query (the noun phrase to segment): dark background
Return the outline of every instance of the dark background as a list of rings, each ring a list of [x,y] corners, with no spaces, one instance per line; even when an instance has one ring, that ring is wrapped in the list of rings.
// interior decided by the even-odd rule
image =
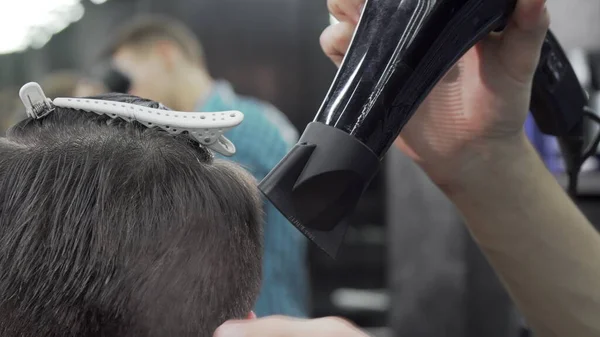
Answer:
[[[423,175],[418,169],[397,151],[392,150],[381,173],[369,188],[356,211],[349,218],[352,228],[337,260],[333,261],[312,247],[308,257],[313,291],[311,315],[316,316],[337,315],[347,317],[379,336],[420,337],[517,337],[521,325],[520,318],[489,266],[465,231],[459,216],[447,199]],[[230,81],[239,93],[254,96],[271,102],[285,113],[300,131],[314,116],[335,74],[335,68],[319,49],[319,34],[330,23],[325,0],[110,0],[99,6],[84,0],[85,14],[82,19],[56,35],[42,48],[0,56],[0,88],[17,87],[28,81],[37,81],[51,71],[66,69],[89,71],[114,28],[138,13],[150,12],[171,15],[183,21],[193,29],[202,42],[212,76]],[[565,29],[570,21],[558,10],[558,22],[563,24],[556,34],[569,46],[596,46],[593,36],[600,36],[600,31],[582,35],[578,29]],[[593,177],[581,181],[589,189],[581,204],[589,216],[598,220],[600,182]],[[579,0],[568,5],[597,18],[600,14],[581,7],[595,1]],[[562,8],[566,1],[549,0],[549,5]]]

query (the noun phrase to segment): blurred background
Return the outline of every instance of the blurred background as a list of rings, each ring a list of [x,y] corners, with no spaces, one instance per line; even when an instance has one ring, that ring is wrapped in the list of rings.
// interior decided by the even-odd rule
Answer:
[[[452,206],[415,166],[397,151],[391,151],[386,160],[385,167],[370,187],[351,219],[352,227],[337,261],[330,259],[311,246],[307,259],[311,273],[311,316],[337,315],[347,317],[376,336],[445,337],[518,337],[523,326],[522,320],[477,248],[463,228],[460,217]],[[20,109],[16,101],[19,87],[27,81],[40,81],[45,75],[61,70],[89,73],[97,65],[99,51],[109,40],[114,27],[126,22],[138,13],[164,13],[181,20],[196,33],[203,45],[211,75],[230,81],[238,92],[268,101],[284,112],[300,132],[313,117],[337,70],[320,51],[319,34],[331,21],[324,0],[0,0],[0,88],[0,116],[3,130],[18,118],[13,112]],[[547,0],[553,20],[552,27],[570,55],[581,81],[589,91],[593,108],[600,109],[600,4],[598,0]],[[586,164],[586,172],[582,178],[580,205],[595,223],[600,223],[600,180],[597,176],[597,158]],[[530,122],[527,131],[559,180],[563,180],[557,151],[552,139],[540,135]],[[68,76],[62,79],[68,85]]]

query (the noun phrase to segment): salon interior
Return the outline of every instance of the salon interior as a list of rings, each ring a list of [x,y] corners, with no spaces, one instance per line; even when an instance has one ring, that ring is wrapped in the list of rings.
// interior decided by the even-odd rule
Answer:
[[[350,228],[335,260],[310,243],[305,259],[310,276],[309,317],[344,316],[376,337],[518,337],[524,334],[525,322],[464,227],[460,216],[450,203],[422,172],[399,151],[392,148],[383,161],[382,168],[367,189],[352,214],[345,219]],[[102,47],[110,41],[112,28],[125,23],[137,14],[160,13],[176,18],[191,28],[201,42],[211,75],[229,81],[237,92],[269,102],[285,114],[300,133],[313,119],[329,89],[337,71],[336,66],[323,54],[319,42],[320,33],[336,20],[328,13],[326,0],[0,0],[0,13],[4,14],[0,24],[0,77],[2,132],[10,125],[14,88],[57,71],[70,70],[94,76],[98,57]],[[593,0],[547,0],[552,20],[551,27],[566,51],[579,80],[589,95],[589,107],[600,112],[600,2]],[[593,222],[600,225],[600,152],[585,163],[579,186],[578,204]],[[555,139],[541,134],[530,120],[527,125],[531,140],[538,143],[540,152],[560,182],[567,184]]]

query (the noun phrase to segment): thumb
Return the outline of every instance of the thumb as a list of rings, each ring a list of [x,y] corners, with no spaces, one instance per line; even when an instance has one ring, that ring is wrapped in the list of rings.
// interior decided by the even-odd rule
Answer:
[[[515,10],[507,26],[502,34],[499,47],[499,51],[500,63],[507,69],[504,69],[509,75],[519,82],[524,83],[530,82],[538,64],[543,43],[548,30],[550,20],[546,6],[546,0],[518,0]]]

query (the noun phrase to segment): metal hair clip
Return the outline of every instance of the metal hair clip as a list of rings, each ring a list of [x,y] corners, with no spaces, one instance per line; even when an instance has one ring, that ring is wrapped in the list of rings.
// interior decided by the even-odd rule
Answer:
[[[222,134],[240,124],[244,117],[242,113],[238,111],[204,112],[185,112],[156,109],[133,104],[111,101],[80,98],[57,98],[52,101],[46,98],[38,83],[28,83],[21,89],[21,93],[37,93],[30,105],[30,99],[24,99],[27,95],[20,95],[28,111],[28,115],[38,120],[52,111],[46,111],[42,114],[35,114],[35,102],[45,102],[52,106],[88,111],[101,115],[106,115],[112,118],[121,118],[128,121],[137,121],[150,128],[158,127],[172,134],[186,133],[203,145],[225,156],[232,156],[236,151],[234,144]],[[33,113],[29,113],[30,108]]]
[[[21,100],[25,106],[27,115],[32,118],[37,119],[43,118],[53,111],[54,107],[51,100],[46,97],[41,87],[37,83],[31,82],[26,84],[20,89],[19,94]]]

